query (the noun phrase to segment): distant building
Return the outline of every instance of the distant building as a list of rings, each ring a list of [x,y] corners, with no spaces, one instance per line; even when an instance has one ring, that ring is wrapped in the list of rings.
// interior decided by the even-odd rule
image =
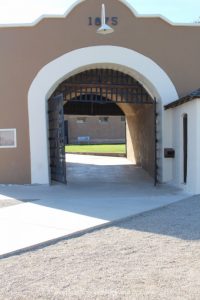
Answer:
[[[67,132],[68,132],[67,139],[68,144],[118,144],[126,142],[125,127],[125,116],[65,116],[65,122],[67,122],[65,127]]]

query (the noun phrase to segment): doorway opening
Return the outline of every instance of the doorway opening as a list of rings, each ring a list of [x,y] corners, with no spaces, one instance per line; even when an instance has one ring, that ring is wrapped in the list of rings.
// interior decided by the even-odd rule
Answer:
[[[124,139],[126,142],[126,155],[129,160],[146,170],[149,175],[154,178],[154,182],[157,183],[157,166],[156,111],[156,102],[148,93],[140,83],[130,76],[124,73],[111,69],[96,68],[85,71],[72,76],[60,84],[54,92],[48,102],[49,112],[49,134],[51,179],[66,183],[65,145],[69,143],[70,137],[69,123],[65,119],[65,115],[75,116],[82,127],[85,121],[85,118],[98,117],[99,122],[106,123],[109,117],[114,116],[119,116],[125,119],[124,125],[126,129],[126,133]],[[76,136],[76,142],[81,142],[90,143],[91,133]],[[108,133],[108,130],[104,129],[104,134]]]
[[[65,128],[66,152],[73,153],[95,154],[106,155],[126,155],[126,134],[125,117],[123,111],[114,103],[104,98],[101,99],[98,95],[91,101],[91,95],[83,95],[81,100],[79,97],[65,103],[64,108]]]
[[[187,182],[187,167],[188,169],[187,163],[188,157],[187,159],[188,155],[188,118],[187,114],[184,114],[183,117],[183,183],[186,184]]]

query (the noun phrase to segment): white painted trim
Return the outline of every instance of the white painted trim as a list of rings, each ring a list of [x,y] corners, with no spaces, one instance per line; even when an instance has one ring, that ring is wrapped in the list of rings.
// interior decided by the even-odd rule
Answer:
[[[75,7],[83,2],[88,1],[86,0],[77,0],[66,10],[64,14],[43,14],[33,21],[29,23],[22,23],[4,24],[0,24],[0,28],[15,27],[32,27],[36,25],[44,19],[55,18],[64,18],[70,14],[70,13]],[[198,23],[176,23],[171,21],[166,17],[162,15],[158,14],[139,14],[127,0],[117,0],[127,6],[132,13],[132,14],[138,18],[158,18],[171,25],[172,26],[179,26],[196,27],[200,27],[200,24]]]
[[[5,146],[7,145],[3,146],[2,144],[2,146],[0,145],[1,150],[3,147],[3,149],[6,148],[16,148],[17,147],[17,143],[16,130],[15,128],[7,128],[5,129],[0,129],[0,133],[2,131],[6,132],[4,131],[13,131],[14,135],[14,144],[12,145]]]
[[[139,53],[129,49],[115,46],[95,46],[78,49],[65,54],[46,65],[42,68],[36,76],[31,85],[28,94],[28,108],[29,118],[31,162],[31,177],[32,183],[49,184],[48,151],[47,128],[47,100],[52,93],[61,82],[72,75],[88,69],[98,67],[115,69],[130,75],[140,82],[153,97],[155,97],[165,105],[177,99],[178,95],[172,82],[163,69],[152,60]]]
[[[197,151],[196,162],[196,194],[200,194],[200,137],[199,139],[200,133],[200,98],[196,99],[197,104],[196,117],[197,115],[196,124],[196,134],[194,138],[196,141],[196,147]]]
[[[172,111],[173,117],[172,124],[173,122],[173,145],[172,145],[175,150],[175,157],[173,160],[173,184],[189,193],[198,194],[200,193],[199,177],[200,157],[200,149],[199,128],[200,120],[199,116],[200,108],[198,101],[200,101],[199,99],[194,99],[193,101],[185,103],[170,110]],[[183,182],[183,115],[187,113],[188,119],[188,148],[187,179],[186,183]]]

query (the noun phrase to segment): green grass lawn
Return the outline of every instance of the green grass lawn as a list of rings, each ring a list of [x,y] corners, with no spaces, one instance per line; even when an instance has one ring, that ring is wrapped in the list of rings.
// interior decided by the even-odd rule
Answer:
[[[115,145],[109,144],[105,144],[107,145],[69,145],[65,146],[65,150],[67,153],[71,153],[76,152],[76,153],[80,152],[99,153],[116,153],[125,154],[126,152],[126,148],[125,144],[113,144]]]

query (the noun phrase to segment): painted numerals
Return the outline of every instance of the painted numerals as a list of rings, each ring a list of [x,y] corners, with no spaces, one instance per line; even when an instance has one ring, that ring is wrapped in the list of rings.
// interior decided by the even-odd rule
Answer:
[[[89,17],[88,20],[88,25],[90,26],[97,25],[95,26],[100,26],[101,24],[101,18],[99,17]],[[115,26],[118,25],[118,17],[106,17],[106,22],[107,24]]]

